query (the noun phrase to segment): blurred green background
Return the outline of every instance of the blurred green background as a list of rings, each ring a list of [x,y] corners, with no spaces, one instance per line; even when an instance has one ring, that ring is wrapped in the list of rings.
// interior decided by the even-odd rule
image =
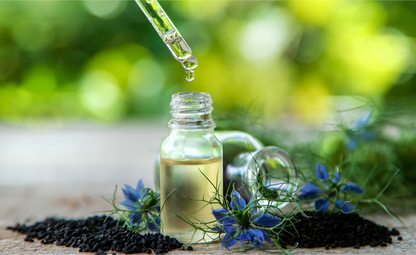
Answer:
[[[411,97],[416,95],[415,70],[416,2],[354,1],[161,1],[161,5],[189,44],[199,62],[195,81],[187,84],[182,67],[173,57],[134,1],[113,1],[0,1],[0,120],[6,123],[17,124],[38,120],[55,120],[69,122],[92,120],[114,122],[138,117],[151,118],[167,115],[171,94],[183,91],[203,91],[212,94],[216,111],[232,112],[244,105],[267,116],[275,117],[282,113],[289,114],[305,123],[320,124],[328,120],[330,96],[361,95],[370,96],[381,105],[390,97]]]
[[[288,151],[306,178],[313,176],[316,163],[320,162],[333,170],[342,165],[346,178],[365,187],[368,197],[374,196],[391,181],[397,168],[402,169],[385,193],[384,202],[389,205],[398,206],[397,197],[404,197],[406,206],[416,193],[416,106],[414,102],[416,95],[416,2],[412,1],[207,1],[159,1],[190,46],[200,65],[195,69],[196,79],[190,83],[186,82],[184,69],[173,57],[135,2],[115,0],[36,1],[0,1],[0,125],[36,127],[38,123],[76,124],[85,122],[114,123],[155,119],[168,121],[170,96],[175,93],[187,91],[209,92],[214,100],[214,117],[219,129],[235,129],[249,132],[267,145],[276,145]],[[359,128],[356,123],[359,116],[366,116],[373,113],[367,126]],[[374,139],[366,140],[361,137],[362,128],[374,134]],[[353,137],[359,145],[355,150],[347,147]]]

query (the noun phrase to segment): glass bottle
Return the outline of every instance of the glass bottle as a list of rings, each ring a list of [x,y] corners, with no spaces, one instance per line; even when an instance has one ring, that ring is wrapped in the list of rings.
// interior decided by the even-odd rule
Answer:
[[[215,134],[223,146],[223,193],[230,195],[233,187],[243,196],[246,201],[249,201],[256,192],[259,197],[268,197],[263,201],[258,202],[266,206],[271,204],[281,209],[287,205],[290,197],[294,195],[298,186],[298,172],[292,159],[284,150],[274,146],[265,147],[259,140],[247,133],[239,131],[216,131]],[[157,160],[155,171],[155,182],[156,190],[160,190],[160,183],[159,160]]]
[[[211,212],[215,207],[198,200],[209,200],[215,191],[210,181],[222,192],[223,173],[222,160],[223,151],[221,144],[214,134],[215,123],[210,116],[213,109],[211,96],[206,93],[179,93],[173,95],[170,105],[171,119],[168,124],[169,134],[162,143],[160,149],[160,189],[162,209],[161,216],[164,234],[177,238],[180,242],[208,242],[218,237],[218,235],[212,236],[204,235],[203,231],[196,231],[187,223],[177,216],[187,218],[194,222],[198,220],[208,222],[215,219]]]

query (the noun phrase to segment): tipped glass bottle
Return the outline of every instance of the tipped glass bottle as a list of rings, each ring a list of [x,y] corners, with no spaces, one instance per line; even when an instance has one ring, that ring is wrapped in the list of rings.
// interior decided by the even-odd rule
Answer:
[[[216,189],[211,185],[210,181],[217,186],[218,190],[222,191],[223,174],[222,159],[223,150],[221,144],[214,134],[215,123],[210,116],[213,109],[211,96],[206,93],[179,93],[172,96],[170,107],[171,119],[168,124],[169,134],[166,139],[162,142],[160,150],[160,184],[161,204],[164,205],[161,214],[164,234],[177,238],[180,242],[208,242],[218,237],[205,235],[200,231],[194,232],[193,228],[176,215],[185,217],[195,222],[195,218],[206,223],[215,219],[210,211],[214,208],[218,208],[196,200],[210,200]]]

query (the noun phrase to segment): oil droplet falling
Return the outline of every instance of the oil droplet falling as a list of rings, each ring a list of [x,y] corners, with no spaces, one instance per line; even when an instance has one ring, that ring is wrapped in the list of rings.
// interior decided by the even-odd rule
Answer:
[[[188,82],[192,82],[194,80],[195,76],[194,70],[185,70],[186,75],[186,79]]]
[[[198,66],[198,62],[196,58],[193,55],[189,54],[186,60],[181,60],[181,63],[183,67],[185,70],[186,75],[186,79],[188,82],[192,82],[194,80],[195,76],[194,69]]]

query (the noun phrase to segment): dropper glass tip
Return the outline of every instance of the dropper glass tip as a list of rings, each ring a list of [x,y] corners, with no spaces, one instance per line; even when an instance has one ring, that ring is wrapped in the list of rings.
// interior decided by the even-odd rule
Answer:
[[[195,78],[195,74],[194,70],[187,70],[185,71],[186,75],[186,79],[188,82],[192,82]]]

